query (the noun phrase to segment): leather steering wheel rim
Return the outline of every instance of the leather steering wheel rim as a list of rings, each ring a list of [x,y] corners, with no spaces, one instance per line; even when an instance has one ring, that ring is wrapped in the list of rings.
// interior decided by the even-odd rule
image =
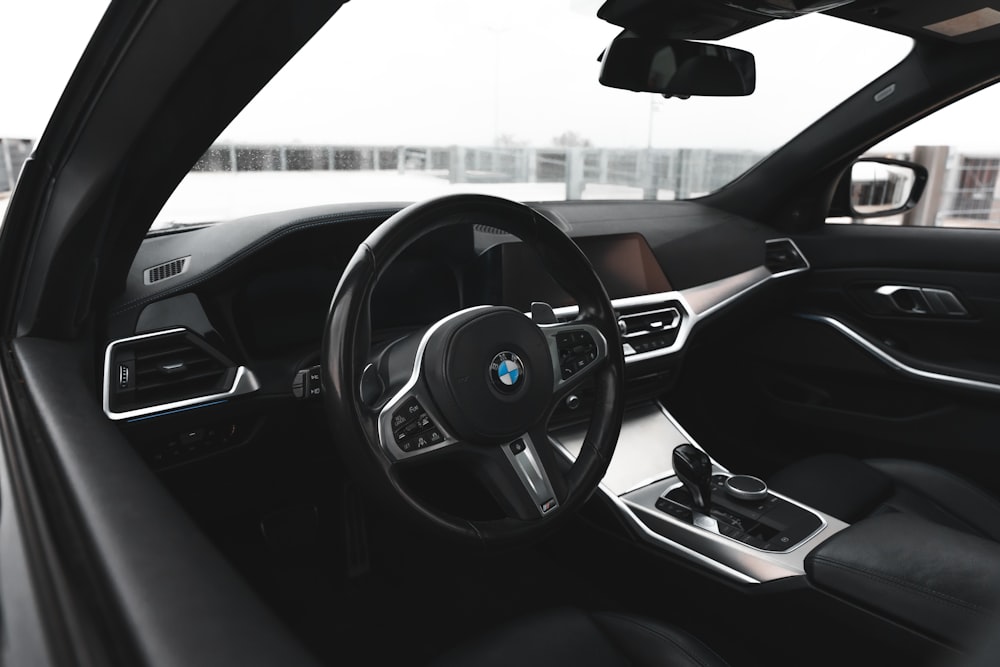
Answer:
[[[449,195],[407,207],[383,222],[358,248],[348,264],[333,297],[324,332],[321,361],[325,404],[338,447],[364,491],[411,519],[449,537],[491,545],[511,545],[539,537],[580,508],[598,486],[610,462],[622,423],[624,364],[616,316],[602,283],[588,260],[571,239],[552,222],[528,206],[488,195]],[[594,402],[585,439],[577,459],[563,475],[562,495],[555,510],[534,520],[511,517],[487,521],[475,521],[444,512],[410,492],[401,481],[399,463],[388,457],[379,436],[376,414],[361,398],[361,380],[370,347],[369,305],[376,284],[392,261],[416,240],[445,227],[480,223],[487,216],[491,225],[519,238],[537,251],[550,274],[580,306],[576,321],[593,327],[606,342],[607,354],[596,362],[588,376],[594,379]],[[555,408],[555,400],[546,410],[545,423]],[[547,438],[538,447],[553,447]]]

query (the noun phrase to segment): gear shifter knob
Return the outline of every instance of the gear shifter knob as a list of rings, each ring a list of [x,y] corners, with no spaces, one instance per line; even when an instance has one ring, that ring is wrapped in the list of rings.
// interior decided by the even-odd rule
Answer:
[[[712,466],[709,457],[702,451],[690,444],[683,444],[674,448],[672,457],[674,472],[691,494],[696,508],[705,514],[709,513],[711,502],[711,486]]]

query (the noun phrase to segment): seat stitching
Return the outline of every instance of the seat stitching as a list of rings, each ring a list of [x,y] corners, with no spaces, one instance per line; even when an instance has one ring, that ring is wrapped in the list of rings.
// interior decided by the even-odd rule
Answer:
[[[945,603],[962,608],[968,611],[989,615],[994,614],[992,610],[933,589],[883,573],[833,559],[827,556],[815,556],[812,560],[842,569],[914,592],[919,593]]]
[[[603,616],[612,617],[631,624],[669,642],[686,656],[702,667],[711,667],[696,656],[692,654],[682,645],[673,638],[652,627],[650,627],[631,617],[604,611]],[[707,646],[695,637],[691,636],[692,640],[700,645],[708,651],[712,651]]]

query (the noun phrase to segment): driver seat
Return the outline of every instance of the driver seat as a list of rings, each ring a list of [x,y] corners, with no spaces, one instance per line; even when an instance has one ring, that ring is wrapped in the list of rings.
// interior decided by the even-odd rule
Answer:
[[[643,617],[611,612],[587,612],[572,608],[562,608],[533,614],[469,642],[433,662],[434,667],[503,667],[516,665],[520,667],[549,667],[563,665],[578,667],[602,666],[671,667],[727,667],[727,663],[695,637],[676,628]]]

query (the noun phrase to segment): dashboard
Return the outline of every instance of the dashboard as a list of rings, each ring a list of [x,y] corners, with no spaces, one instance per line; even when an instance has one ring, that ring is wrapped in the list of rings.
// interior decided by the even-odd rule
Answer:
[[[349,259],[367,235],[401,206],[332,206],[265,215],[147,238],[135,259],[125,289],[108,319],[100,382],[106,416],[116,421],[149,464],[160,469],[189,464],[253,442],[265,420],[319,394],[319,347],[331,298]],[[646,400],[667,390],[680,368],[685,347],[704,321],[735,302],[764,291],[775,279],[809,268],[791,240],[775,238],[773,229],[690,202],[571,202],[534,206],[575,240],[601,279],[617,310],[627,368],[627,392],[632,400]],[[560,319],[571,319],[577,312],[568,293],[550,277],[543,262],[530,246],[500,230],[486,217],[430,232],[395,259],[374,290],[370,316],[373,346],[383,345],[420,330],[456,310],[480,304],[507,305],[527,313],[537,300],[551,305]],[[587,413],[589,395],[585,384],[571,407],[558,410],[552,421],[569,424]]]

